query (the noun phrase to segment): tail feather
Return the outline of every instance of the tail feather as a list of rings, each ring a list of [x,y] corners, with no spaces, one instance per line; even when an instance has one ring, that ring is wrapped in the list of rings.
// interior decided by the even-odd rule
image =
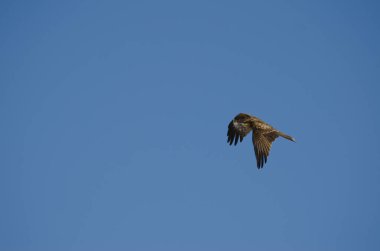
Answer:
[[[294,142],[296,142],[294,138],[288,135],[281,132],[278,132],[278,135],[283,137],[284,138]]]

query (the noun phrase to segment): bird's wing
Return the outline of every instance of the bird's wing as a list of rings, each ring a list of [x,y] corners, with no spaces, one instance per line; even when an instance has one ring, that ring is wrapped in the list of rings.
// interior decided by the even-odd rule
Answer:
[[[269,131],[263,130],[255,130],[253,134],[253,135],[252,139],[257,162],[257,166],[259,169],[262,168],[267,161],[271,147],[272,142],[278,137],[277,133],[273,130]]]
[[[227,142],[231,145],[234,141],[235,146],[236,145],[240,138],[240,143],[243,139],[252,129],[248,124],[243,123],[239,122],[234,119],[229,123],[228,128],[227,136],[228,136]]]

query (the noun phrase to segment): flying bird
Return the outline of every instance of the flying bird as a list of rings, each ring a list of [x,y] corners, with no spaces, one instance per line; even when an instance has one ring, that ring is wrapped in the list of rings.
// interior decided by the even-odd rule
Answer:
[[[235,146],[240,139],[240,143],[246,135],[253,131],[252,138],[257,164],[258,169],[262,168],[267,161],[271,147],[272,142],[279,136],[289,140],[295,142],[294,138],[281,132],[265,122],[258,118],[244,113],[240,113],[229,123],[227,135],[228,137],[227,141],[231,146],[234,142]]]

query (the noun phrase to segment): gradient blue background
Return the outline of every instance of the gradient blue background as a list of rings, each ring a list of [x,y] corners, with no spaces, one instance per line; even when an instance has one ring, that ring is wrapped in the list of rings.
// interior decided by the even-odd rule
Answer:
[[[0,250],[316,250],[380,250],[380,153],[379,149],[380,5],[377,1],[325,1],[16,1],[2,1],[0,8],[0,152]],[[297,144],[279,138],[274,144],[265,169],[257,170],[250,137],[234,148],[226,144],[226,135],[228,122],[239,112],[254,114],[297,139]]]

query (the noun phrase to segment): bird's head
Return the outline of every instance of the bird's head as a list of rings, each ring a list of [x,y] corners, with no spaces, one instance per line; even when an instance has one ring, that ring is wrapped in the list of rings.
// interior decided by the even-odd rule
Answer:
[[[251,116],[247,114],[241,113],[237,115],[234,119],[236,121],[240,123],[246,123],[246,122]]]

